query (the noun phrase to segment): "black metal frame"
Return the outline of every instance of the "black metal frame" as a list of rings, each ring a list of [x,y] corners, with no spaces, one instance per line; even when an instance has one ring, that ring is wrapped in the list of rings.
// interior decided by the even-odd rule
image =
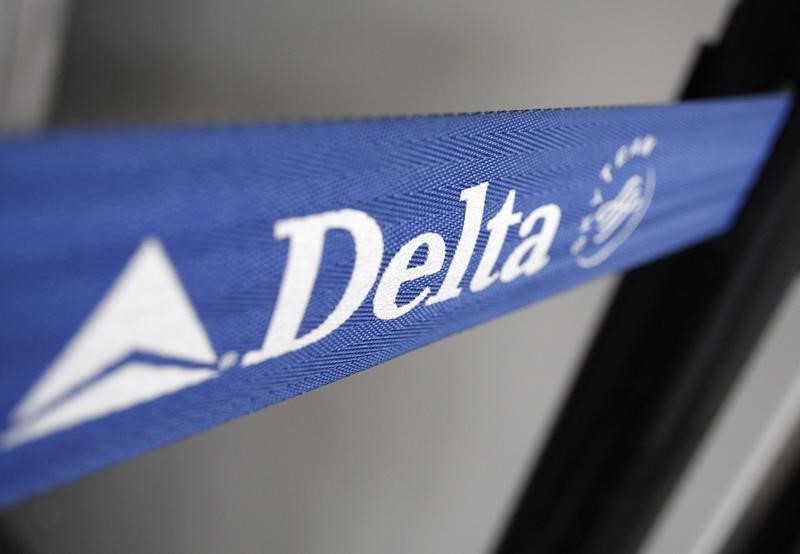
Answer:
[[[800,552],[800,527],[797,520],[797,515],[800,511],[800,422],[795,422],[795,428],[785,439],[779,455],[772,461],[768,476],[744,513],[737,522],[735,528],[720,551],[721,554],[743,554],[754,553],[787,554]]]
[[[800,552],[800,526],[797,519],[800,512],[800,464],[796,463],[794,470],[781,485],[780,490],[769,506],[765,508],[755,527],[750,529],[750,533],[743,536],[737,534],[734,541],[727,544],[722,550],[722,554],[747,554],[754,553],[787,554]]]
[[[730,389],[800,265],[800,109],[795,105],[771,156],[733,228],[724,235],[629,272],[621,284],[559,416],[499,546],[499,552],[586,553],[623,553],[636,551]],[[683,97],[692,98],[772,91],[796,82],[800,53],[800,7],[792,0],[745,0],[735,9],[720,44],[703,48]]]

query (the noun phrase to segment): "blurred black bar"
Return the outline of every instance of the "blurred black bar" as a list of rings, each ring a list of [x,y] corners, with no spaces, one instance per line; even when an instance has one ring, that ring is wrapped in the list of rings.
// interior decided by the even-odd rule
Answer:
[[[798,465],[788,481],[784,483],[774,503],[765,513],[760,525],[746,541],[732,544],[724,550],[724,554],[791,554],[800,552],[800,525],[797,518],[800,513],[800,465]]]
[[[800,526],[797,521],[800,510],[800,426],[796,426],[793,434],[783,447],[783,451],[774,462],[764,482],[746,510],[736,523],[735,528],[720,554],[787,554],[800,552]]]
[[[0,553],[5,554],[31,554],[31,550],[21,544],[18,539],[6,525],[0,522]]]
[[[800,266],[800,110],[795,106],[776,146],[734,227],[722,236],[629,272],[623,279],[511,519],[498,549],[503,553],[598,553],[621,554],[636,551],[691,457]],[[735,9],[720,43],[703,48],[683,97],[694,98],[774,91],[796,82],[800,49],[800,6],[793,0],[744,1]]]

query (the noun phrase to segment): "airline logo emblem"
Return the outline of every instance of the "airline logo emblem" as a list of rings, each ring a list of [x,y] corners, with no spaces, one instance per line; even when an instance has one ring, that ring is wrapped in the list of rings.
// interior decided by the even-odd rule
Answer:
[[[655,191],[656,177],[654,166],[648,162],[657,141],[651,134],[633,139],[632,143],[621,146],[617,151],[613,159],[603,164],[599,176],[602,183],[594,188],[589,204],[590,211],[581,219],[579,235],[572,245],[570,250],[581,268],[592,268],[606,260],[633,232],[646,214]]]
[[[142,243],[110,290],[83,325],[10,416],[12,426],[0,438],[1,447],[10,448],[61,430],[125,409],[213,378],[218,375],[217,357],[162,245],[157,239],[147,239]]]
[[[273,238],[289,241],[288,255],[275,305],[261,347],[241,354],[234,352],[217,355],[164,247],[158,238],[147,238],[141,243],[112,286],[81,327],[9,416],[9,427],[0,437],[0,449],[9,449],[217,378],[224,370],[255,365],[318,342],[343,326],[373,291],[371,312],[378,320],[394,320],[418,309],[537,275],[550,262],[550,250],[561,223],[561,207],[552,203],[542,204],[525,214],[515,208],[516,190],[509,189],[501,206],[484,224],[488,181],[462,189],[463,218],[460,235],[447,266],[444,236],[431,230],[412,237],[398,248],[381,272],[385,247],[380,224],[365,211],[345,209],[276,221]],[[632,160],[649,160],[656,139],[648,134],[620,148],[611,162],[605,164],[600,173],[605,188],[595,188],[588,215],[581,220],[579,237],[572,243],[571,252],[580,267],[594,267],[607,258],[632,233],[647,211],[655,185],[655,171],[648,162],[641,173],[626,173]],[[355,254],[347,284],[335,307],[315,329],[300,331],[319,274],[327,235],[330,231],[346,231],[353,242]],[[437,287],[419,285],[413,299],[399,293],[402,287],[422,277],[441,279]],[[488,235],[480,249],[478,238],[484,228]]]

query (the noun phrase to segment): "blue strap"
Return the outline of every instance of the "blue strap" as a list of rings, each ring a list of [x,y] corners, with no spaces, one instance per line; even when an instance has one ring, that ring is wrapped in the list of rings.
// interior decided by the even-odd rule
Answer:
[[[756,178],[792,101],[786,94],[658,106],[530,111],[336,122],[92,131],[57,131],[34,136],[8,137],[0,141],[0,464],[0,506],[88,473],[342,378],[604,274],[629,269],[727,230]]]

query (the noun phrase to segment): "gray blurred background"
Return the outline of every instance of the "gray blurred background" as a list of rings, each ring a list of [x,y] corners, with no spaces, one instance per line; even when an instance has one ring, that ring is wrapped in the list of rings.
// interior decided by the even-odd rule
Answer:
[[[465,553],[490,551],[561,401],[613,285],[612,277],[564,294],[321,389],[17,505],[1,519],[33,552],[322,553]],[[726,16],[726,0],[664,2],[656,0],[563,1],[395,0],[290,1],[138,0],[0,0],[0,98],[5,128],[26,129],[50,123],[93,124],[171,121],[193,122],[447,112],[668,101],[675,97],[699,44],[715,35]],[[654,554],[714,552],[770,468],[798,418],[800,399],[789,395],[800,368],[796,339],[800,321],[800,291],[795,290],[643,549]]]

